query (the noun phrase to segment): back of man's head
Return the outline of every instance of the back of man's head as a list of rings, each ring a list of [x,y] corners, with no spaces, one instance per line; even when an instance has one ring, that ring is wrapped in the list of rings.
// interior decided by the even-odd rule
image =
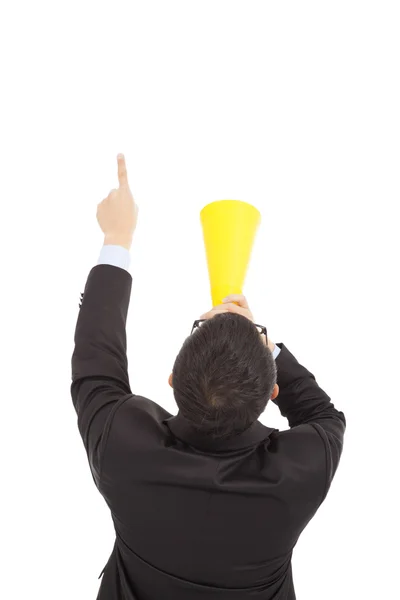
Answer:
[[[172,376],[174,396],[181,414],[193,427],[215,438],[229,438],[242,432],[250,426],[263,412],[276,384],[277,376],[275,361],[270,350],[263,342],[260,334],[253,322],[241,315],[227,312],[219,314],[205,321],[185,341],[175,361]]]

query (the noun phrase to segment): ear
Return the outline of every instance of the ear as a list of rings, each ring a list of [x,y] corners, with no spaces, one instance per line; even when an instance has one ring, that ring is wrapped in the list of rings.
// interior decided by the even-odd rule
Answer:
[[[173,375],[172,377],[172,373],[171,373],[168,379],[168,382],[171,387],[172,388],[173,388],[172,379]]]
[[[271,396],[272,401],[273,400],[278,396],[279,392],[279,387],[276,383],[275,385]]]

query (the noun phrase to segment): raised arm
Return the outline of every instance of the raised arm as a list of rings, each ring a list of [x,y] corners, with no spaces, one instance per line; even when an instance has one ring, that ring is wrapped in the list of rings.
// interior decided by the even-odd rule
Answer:
[[[319,434],[324,444],[326,452],[327,471],[326,494],[337,469],[342,451],[344,434],[346,426],[346,421],[343,412],[337,410],[328,395],[318,384],[313,374],[300,364],[284,344],[278,344],[281,350],[276,360],[277,372],[277,382],[279,386],[279,395],[272,401],[278,406],[282,416],[287,417],[290,428],[294,428],[301,425],[311,425]]]
[[[78,418],[78,427],[86,449],[93,477],[97,486],[100,478],[102,453],[114,410],[122,399],[131,394],[128,372],[126,333],[126,323],[131,291],[132,279],[126,268],[129,259],[124,253],[128,254],[137,220],[137,209],[128,186],[124,157],[118,157],[118,174],[120,186],[118,190],[112,190],[107,198],[98,205],[97,218],[104,235],[104,244],[98,265],[90,271],[82,298],[74,338],[75,345],[72,357],[72,373],[71,396]]]

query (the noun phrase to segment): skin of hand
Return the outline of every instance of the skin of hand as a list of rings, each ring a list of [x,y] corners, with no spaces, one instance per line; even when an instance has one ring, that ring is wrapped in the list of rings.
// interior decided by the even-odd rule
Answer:
[[[120,153],[117,157],[119,188],[111,190],[108,196],[99,203],[97,207],[97,220],[101,229],[104,234],[104,245],[112,244],[120,245],[129,250],[132,244],[133,235],[136,228],[138,216],[138,207],[135,202],[128,183],[127,170],[124,156]]]
[[[223,299],[223,304],[216,306],[209,311],[203,314],[199,319],[208,319],[213,317],[217,314],[228,312],[230,312],[243,315],[254,323],[253,315],[249,307],[247,300],[243,294],[232,294]],[[279,390],[279,386],[275,384],[271,398],[274,399],[278,396]],[[272,353],[276,345],[269,338],[268,341],[268,346]],[[172,378],[172,373],[171,373],[168,380],[170,386],[173,387]],[[266,338],[264,334],[260,334],[264,344],[267,344]]]
[[[241,294],[232,294],[223,299],[223,304],[215,306],[211,311],[203,314],[200,318],[205,319],[211,318],[217,314],[226,312],[230,312],[243,315],[254,323],[254,318],[245,296]],[[276,345],[272,341],[268,339],[268,346],[272,353]],[[262,340],[265,345],[267,342],[266,337],[262,333]]]

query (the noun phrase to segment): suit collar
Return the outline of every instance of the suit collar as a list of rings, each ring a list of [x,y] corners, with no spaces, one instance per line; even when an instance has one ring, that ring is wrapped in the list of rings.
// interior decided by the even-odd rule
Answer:
[[[205,434],[198,431],[178,412],[178,414],[163,420],[175,437],[188,444],[205,451],[218,450],[231,450],[240,449],[253,446],[265,441],[269,444],[269,437],[275,429],[271,428],[265,426],[257,420],[246,430],[242,433],[234,437],[227,440],[215,440]]]

